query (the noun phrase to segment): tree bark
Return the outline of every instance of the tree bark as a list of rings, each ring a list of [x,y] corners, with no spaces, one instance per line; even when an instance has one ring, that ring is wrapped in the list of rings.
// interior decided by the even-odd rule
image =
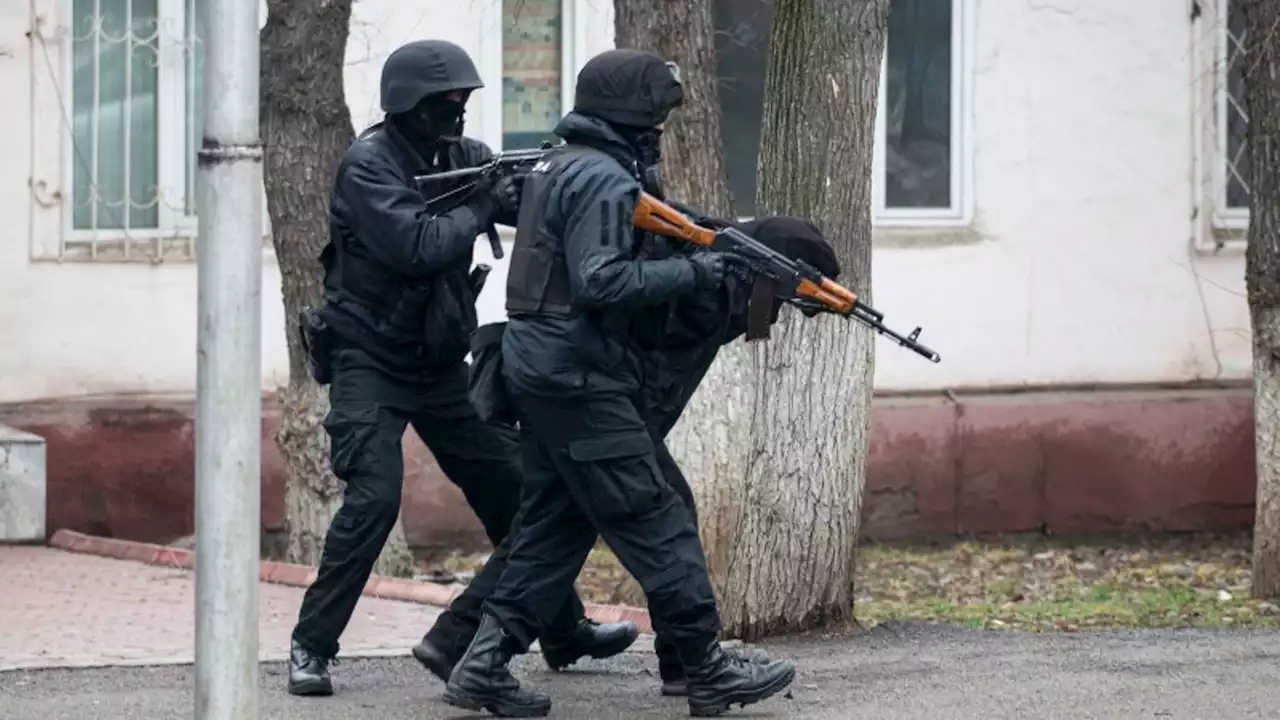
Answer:
[[[277,393],[282,421],[276,439],[286,463],[286,522],[289,538],[286,560],[315,566],[319,561],[329,523],[340,504],[343,484],[332,473],[329,460],[329,440],[322,424],[329,407],[327,389],[314,382],[306,368],[297,323],[300,310],[322,304],[323,271],[318,257],[327,240],[329,194],[337,166],[354,137],[343,84],[345,50],[349,32],[352,0],[268,0],[268,20],[261,33],[261,119],[265,156],[265,184],[274,245],[282,283],[285,324],[290,365],[289,384]],[[399,521],[381,555],[375,573],[395,575],[410,575],[414,566]]]
[[[858,324],[832,317],[806,318],[787,308],[767,341],[751,344],[749,464],[740,487],[722,609],[725,632],[748,639],[843,622],[852,618],[856,553],[865,473],[874,363],[873,333]],[[831,241],[842,263],[842,282],[870,302],[871,276],[871,172],[875,116],[889,0],[776,0],[766,82],[758,198],[760,213],[810,217]]]
[[[712,1],[705,0],[615,0],[615,47],[649,50],[680,66],[685,97],[683,105],[672,114],[664,129],[662,174],[666,193],[715,217],[727,217],[733,210],[725,169],[721,129],[722,122],[717,77]]]
[[[1280,162],[1280,0],[1232,0],[1241,3],[1246,20],[1246,74],[1244,80],[1245,105],[1248,113],[1247,141],[1250,158],[1251,211],[1246,258],[1246,286],[1252,324],[1257,491],[1253,562],[1252,594],[1259,598],[1280,598],[1280,177],[1276,172]]]
[[[685,104],[673,113],[664,130],[662,174],[667,195],[713,216],[731,218],[733,205],[725,168],[712,0],[619,0],[615,0],[615,47],[650,50],[680,65],[685,94]],[[746,416],[747,393],[742,389],[747,350],[741,342],[723,348],[668,439],[668,446],[690,480],[700,512],[700,530],[714,583],[719,593],[727,576],[727,559],[734,528],[732,521],[737,507],[733,493],[744,470],[747,444],[744,424],[734,419]],[[643,604],[643,593],[629,576],[617,593],[620,603]]]

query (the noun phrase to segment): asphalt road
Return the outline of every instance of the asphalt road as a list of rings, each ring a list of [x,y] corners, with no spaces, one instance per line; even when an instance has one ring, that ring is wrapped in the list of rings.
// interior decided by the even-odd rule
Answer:
[[[1151,631],[1034,635],[897,624],[855,637],[803,638],[768,644],[772,652],[797,659],[799,671],[789,699],[781,695],[757,705],[731,711],[726,717],[1023,720],[1031,718],[1227,720],[1280,717],[1280,631]],[[191,718],[192,674],[190,666],[0,672],[0,718],[7,720],[94,720]],[[425,720],[476,716],[447,706],[439,699],[442,685],[407,657],[344,661],[334,669],[337,694],[329,698],[297,699],[284,693],[284,666],[272,663],[262,665],[261,717],[280,720],[327,719]],[[611,661],[587,661],[562,674],[551,674],[534,656],[518,660],[517,673],[527,683],[548,690],[553,698],[552,718],[687,718],[686,705],[657,694],[656,662],[651,654],[629,653]]]

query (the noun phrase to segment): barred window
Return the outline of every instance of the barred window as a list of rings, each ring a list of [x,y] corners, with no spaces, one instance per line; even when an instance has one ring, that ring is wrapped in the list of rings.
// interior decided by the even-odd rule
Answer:
[[[1196,246],[1202,250],[1217,250],[1229,244],[1241,244],[1246,241],[1250,210],[1249,176],[1250,167],[1246,137],[1248,118],[1244,95],[1244,75],[1246,71],[1247,23],[1240,3],[1235,0],[1198,0],[1193,18],[1193,45],[1191,57],[1197,82],[1197,96],[1192,110],[1199,137],[1194,147],[1200,207],[1195,219]]]
[[[195,155],[202,133],[203,58],[200,51],[201,19],[197,0],[72,0],[70,30],[70,86],[71,142],[68,161],[71,184],[70,223],[71,241],[127,243],[167,235],[193,236],[195,223]]]

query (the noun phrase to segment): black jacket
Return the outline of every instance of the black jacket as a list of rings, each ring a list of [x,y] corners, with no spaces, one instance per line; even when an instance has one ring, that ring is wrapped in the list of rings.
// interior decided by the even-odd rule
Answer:
[[[461,362],[467,353],[469,337],[476,326],[475,295],[468,281],[475,241],[490,221],[513,226],[514,217],[486,217],[492,204],[463,205],[444,212],[428,206],[413,177],[419,175],[484,164],[493,154],[484,143],[466,137],[451,147],[443,164],[429,163],[391,123],[378,123],[361,134],[347,152],[337,171],[330,207],[330,241],[322,253],[326,304],[320,314],[340,338],[338,343],[361,348],[392,369],[429,372]],[[430,188],[433,196],[456,188],[461,180]]]
[[[547,232],[561,240],[567,272],[571,314],[512,313],[503,339],[503,372],[513,391],[567,397],[582,394],[635,393],[641,386],[645,363],[633,347],[631,320],[697,290],[698,274],[692,263],[681,254],[654,260],[636,260],[642,238],[634,229],[631,222],[642,185],[635,150],[605,122],[571,112],[558,125],[555,132],[569,144],[587,146],[597,150],[572,161],[559,175],[542,217]]]

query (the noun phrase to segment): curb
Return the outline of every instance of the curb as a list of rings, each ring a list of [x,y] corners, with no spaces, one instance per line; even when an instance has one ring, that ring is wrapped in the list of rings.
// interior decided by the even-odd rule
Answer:
[[[128,540],[93,536],[61,528],[55,532],[48,542],[49,546],[71,552],[188,570],[195,569],[195,552],[190,550]],[[361,595],[446,608],[464,589],[457,586],[450,588],[435,584],[408,579],[371,575]],[[301,588],[308,587],[315,579],[315,568],[301,565],[262,560],[259,566],[259,581]],[[641,633],[653,633],[652,625],[646,610],[627,606],[584,603],[587,617],[601,623],[634,622]]]

